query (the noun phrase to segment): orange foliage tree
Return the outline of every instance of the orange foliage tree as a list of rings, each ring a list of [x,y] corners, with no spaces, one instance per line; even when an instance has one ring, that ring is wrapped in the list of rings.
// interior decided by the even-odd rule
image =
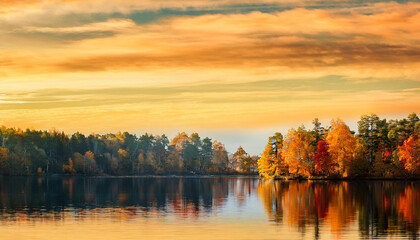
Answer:
[[[302,127],[299,127],[297,130],[291,129],[286,136],[284,140],[283,147],[283,151],[284,159],[286,163],[289,167],[289,172],[297,176],[303,176],[307,177],[313,173],[313,158],[315,150],[314,146],[312,144],[313,139],[311,134]]]
[[[335,172],[345,177],[348,175],[348,171],[353,158],[353,154],[355,150],[356,144],[356,139],[350,131],[349,127],[341,120],[337,119],[331,121],[331,129],[327,136],[326,140],[329,146],[329,152],[331,156],[332,162],[336,166]]]
[[[405,170],[411,174],[413,174],[419,169],[420,165],[420,134],[417,136],[411,136],[406,140],[404,142],[402,146],[398,147],[398,151],[399,159]]]

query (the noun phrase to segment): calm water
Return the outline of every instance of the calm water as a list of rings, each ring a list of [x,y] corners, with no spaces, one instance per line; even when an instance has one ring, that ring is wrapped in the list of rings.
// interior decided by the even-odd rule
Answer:
[[[420,222],[420,182],[390,181],[334,182],[266,182],[253,178],[153,178],[129,177],[125,178],[101,177],[59,177],[39,178],[17,177],[0,177],[0,239],[180,239],[347,239],[370,238],[418,239]]]

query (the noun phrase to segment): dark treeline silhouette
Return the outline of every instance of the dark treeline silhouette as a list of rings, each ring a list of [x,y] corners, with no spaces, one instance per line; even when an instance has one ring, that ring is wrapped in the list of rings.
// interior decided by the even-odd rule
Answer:
[[[208,138],[201,139],[199,135],[195,133],[189,136],[185,133],[180,133],[170,141],[165,135],[157,136],[146,134],[139,137],[126,132],[122,133],[101,135],[93,134],[86,136],[80,133],[76,133],[70,136],[63,132],[53,131],[47,131],[25,130],[2,127],[0,131],[0,174],[7,175],[20,175],[61,173],[70,174],[168,174],[195,173],[223,173],[230,172],[228,154],[223,144]]]
[[[216,173],[255,172],[257,157],[251,157],[240,147],[236,153],[229,157],[224,145],[218,141],[213,141],[208,137],[201,139],[197,132],[189,135],[183,132],[178,134],[170,141],[165,135],[157,136],[146,134],[139,137],[127,132],[101,135],[93,134],[86,136],[78,132],[70,135],[54,130],[47,131],[25,130],[4,127],[0,127],[0,175],[23,175],[46,174],[81,174],[96,175],[101,174],[124,175],[155,174],[197,174]]]
[[[270,138],[262,155],[258,162],[258,169],[261,176],[268,179],[279,178],[289,176],[309,178],[314,177],[379,177],[383,178],[408,177],[415,177],[420,175],[420,123],[419,118],[414,112],[406,118],[399,120],[390,120],[382,119],[374,114],[362,116],[358,124],[358,131],[356,135],[341,119],[331,120],[331,126],[323,128],[317,118],[313,120],[314,128],[308,130],[303,126],[296,129],[291,129],[284,138],[280,132]]]

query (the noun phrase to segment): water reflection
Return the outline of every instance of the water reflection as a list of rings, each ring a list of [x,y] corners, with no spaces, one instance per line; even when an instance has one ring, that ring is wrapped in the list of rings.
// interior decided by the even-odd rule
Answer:
[[[79,215],[96,210],[105,209],[112,212],[111,217],[116,215],[112,208],[119,208],[118,212],[123,214],[134,215],[140,212],[144,217],[147,213],[164,215],[169,214],[191,217],[204,216],[218,210],[224,205],[230,193],[236,200],[238,206],[242,206],[246,195],[250,195],[257,187],[259,180],[254,178],[158,178],[129,177],[125,178],[111,177],[64,177],[42,178],[18,177],[2,177],[0,183],[0,220],[9,220],[39,218],[52,218],[56,220],[64,215],[59,213],[70,211]]]
[[[243,229],[254,232],[263,227],[261,238],[265,238],[264,233],[269,233],[275,236],[280,232],[293,231],[300,233],[299,238],[323,239],[327,237],[336,238],[400,237],[407,236],[413,239],[418,238],[420,222],[420,181],[388,181],[314,182],[302,181],[280,182],[264,181],[254,178],[217,177],[211,178],[151,178],[75,177],[50,177],[46,178],[10,177],[0,177],[0,225],[22,223],[77,221],[86,221],[96,222],[111,219],[125,222],[155,219],[158,225],[170,218],[183,219],[184,223],[193,224],[201,224],[197,231],[205,226],[210,226],[209,231],[223,232],[226,225],[236,226],[236,230]],[[179,220],[171,223],[175,230]]]
[[[261,182],[258,187],[258,194],[263,203],[270,220],[280,224],[285,224],[295,227],[304,232],[308,226],[313,226],[315,239],[320,236],[319,226],[327,226],[337,238],[345,231],[352,222],[358,221],[358,229],[361,236],[366,237],[375,237],[387,235],[409,235],[414,239],[418,237],[420,218],[420,182],[402,182],[380,181],[358,182],[306,182]]]

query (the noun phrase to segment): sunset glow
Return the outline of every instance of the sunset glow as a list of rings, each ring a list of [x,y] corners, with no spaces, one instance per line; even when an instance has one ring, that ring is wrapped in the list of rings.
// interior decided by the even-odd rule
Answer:
[[[122,131],[162,133],[179,131],[222,132],[226,135],[262,129],[281,129],[292,124],[309,122],[315,117],[326,120],[336,117],[347,119],[358,119],[362,114],[371,113],[393,118],[420,111],[420,3],[413,1],[326,1],[264,0],[257,3],[246,0],[216,1],[194,0],[175,1],[171,0],[29,0],[2,0],[0,4],[0,125],[11,127],[46,129],[55,128],[71,132],[80,131],[85,133]],[[258,150],[250,148],[251,152],[260,153],[263,148],[258,145]],[[261,132],[262,139],[266,139],[267,132]],[[226,138],[218,137],[229,145]],[[239,145],[247,142],[234,141]]]

